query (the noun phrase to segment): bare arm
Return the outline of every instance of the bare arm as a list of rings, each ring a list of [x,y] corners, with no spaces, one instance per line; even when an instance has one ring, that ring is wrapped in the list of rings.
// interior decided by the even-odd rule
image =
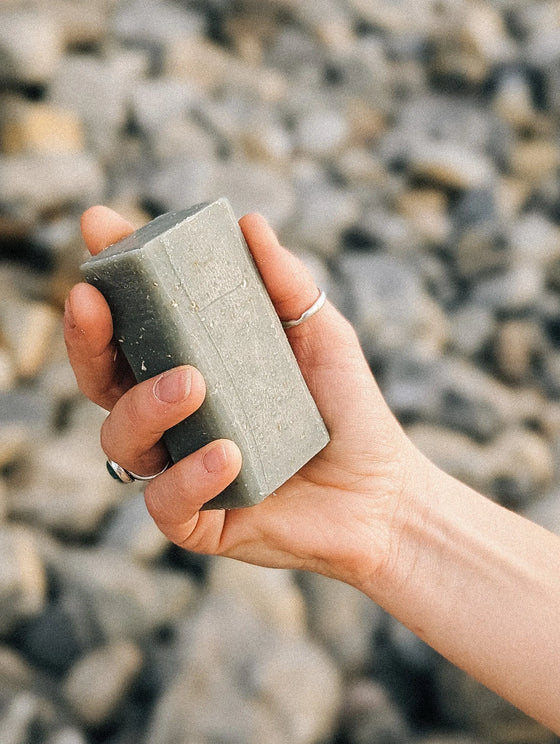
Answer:
[[[234,511],[200,511],[201,505],[221,491],[239,473],[240,450],[229,440],[214,442],[186,458],[149,483],[145,493],[146,505],[166,537],[189,550],[224,555],[261,565],[312,570],[353,584],[399,619],[444,656],[560,734],[560,636],[556,630],[560,619],[560,539],[488,500],[437,469],[417,451],[389,411],[364,358],[352,328],[329,303],[305,324],[289,330],[287,336],[331,434],[331,443],[287,483],[257,506]],[[167,457],[160,439],[163,431],[195,411],[205,397],[204,379],[189,365],[135,386],[129,369],[112,341],[112,320],[102,296],[90,286],[78,284],[68,297],[65,332],[69,356],[82,391],[109,412],[100,437],[106,454],[127,469],[143,474],[159,472]],[[240,223],[280,318],[296,318],[316,299],[317,289],[301,262],[280,246],[264,219],[250,214]],[[131,231],[131,226],[108,209],[97,207],[85,213],[81,226],[92,254]]]

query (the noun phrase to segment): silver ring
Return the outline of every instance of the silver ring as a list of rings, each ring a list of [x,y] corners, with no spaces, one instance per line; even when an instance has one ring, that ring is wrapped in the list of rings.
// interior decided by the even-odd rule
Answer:
[[[155,474],[147,476],[142,476],[125,469],[113,460],[107,459],[106,466],[109,473],[113,478],[123,483],[131,483],[135,481],[150,481],[162,474],[169,468],[170,462],[167,463],[162,470]]]
[[[326,299],[326,295],[324,291],[320,290],[319,298],[305,311],[302,314],[299,318],[292,320],[282,321],[282,325],[284,329],[293,328],[303,323],[318,312],[324,306]]]

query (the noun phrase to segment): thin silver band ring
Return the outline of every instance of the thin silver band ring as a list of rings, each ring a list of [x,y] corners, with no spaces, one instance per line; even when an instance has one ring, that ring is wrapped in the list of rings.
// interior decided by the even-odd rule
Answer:
[[[106,465],[109,474],[115,479],[123,483],[131,483],[135,481],[149,481],[154,479],[166,471],[170,465],[169,461],[158,473],[147,476],[143,476],[136,474],[131,471],[127,470],[113,460],[108,459]]]
[[[326,295],[324,291],[320,290],[320,293],[316,301],[305,311],[302,314],[299,318],[292,320],[282,321],[282,325],[284,329],[292,328],[300,325],[317,313],[323,306],[326,300]]]

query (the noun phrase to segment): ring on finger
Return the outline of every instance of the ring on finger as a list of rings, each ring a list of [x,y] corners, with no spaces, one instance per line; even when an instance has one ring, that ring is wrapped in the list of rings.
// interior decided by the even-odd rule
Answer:
[[[292,328],[300,325],[317,313],[324,306],[326,299],[326,295],[324,291],[320,289],[318,297],[313,304],[296,319],[290,320],[282,321],[282,325],[284,329]]]
[[[107,459],[106,466],[109,473],[114,479],[127,484],[136,481],[150,481],[162,474],[169,468],[171,463],[168,461],[164,467],[158,472],[152,475],[145,476],[139,475],[131,471],[124,468],[116,462],[110,459]]]

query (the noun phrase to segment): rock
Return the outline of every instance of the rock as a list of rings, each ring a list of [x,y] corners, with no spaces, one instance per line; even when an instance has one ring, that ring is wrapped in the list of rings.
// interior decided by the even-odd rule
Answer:
[[[279,631],[297,635],[303,634],[306,626],[306,614],[303,598],[290,572],[261,567],[234,561],[226,558],[213,558],[207,583],[208,590],[214,594],[233,597],[236,601],[249,608],[268,626],[275,628]]]
[[[66,535],[84,536],[93,534],[107,513],[121,498],[120,484],[105,476],[103,453],[99,450],[97,430],[84,431],[72,428],[65,434],[36,443],[28,458],[29,463],[27,479],[10,493],[10,513],[20,519]],[[104,415],[100,409],[98,420]]]
[[[9,156],[0,156],[0,201],[21,216],[33,219],[42,212],[69,204],[81,206],[97,202],[102,196],[105,178],[97,159],[86,153],[60,153],[55,155],[42,153],[40,154],[21,154]]]
[[[102,157],[106,158],[113,154],[117,141],[117,132],[126,125],[131,89],[137,80],[147,71],[148,63],[146,56],[139,50],[128,50],[115,53],[107,60],[101,60],[91,55],[70,55],[65,57],[52,80],[49,91],[49,100],[55,105],[74,112],[79,116],[84,124],[88,140]],[[88,90],[89,96],[83,96],[83,90]],[[91,106],[91,100],[97,100],[97,105]]]
[[[99,726],[109,722],[122,704],[139,673],[142,663],[142,655],[140,649],[133,643],[124,641],[111,644],[94,650],[78,661],[71,669],[64,682],[63,691],[65,699],[79,719],[89,726]]]
[[[552,485],[555,472],[555,467],[551,448],[544,438],[535,432],[511,427],[497,438],[490,449],[493,462],[493,490],[496,497],[508,507],[518,509],[543,495]]]
[[[70,727],[65,727],[52,734],[45,742],[45,744],[87,744],[87,742],[84,734],[76,728]]]
[[[433,425],[421,423],[406,427],[407,433],[411,440],[422,453],[444,471],[480,492],[488,493],[491,487],[494,470],[494,462],[487,447],[483,447],[468,436],[458,432]]]
[[[5,82],[21,81],[32,84],[44,83],[49,80],[55,72],[62,58],[62,35],[54,19],[40,9],[14,8],[7,7],[0,12],[0,59],[2,60],[0,78]]]
[[[192,85],[182,80],[166,79],[141,79],[136,82],[131,92],[131,111],[135,124],[147,135],[155,138],[157,144],[157,139],[167,139],[162,133],[162,127],[169,127],[170,122],[182,122],[186,125],[187,113],[200,102],[200,92]],[[194,128],[194,122],[190,122],[190,126]]]
[[[112,19],[112,31],[118,39],[139,45],[157,45],[163,48],[171,41],[178,39],[187,39],[191,37],[198,37],[204,29],[204,19],[202,15],[194,11],[179,7],[166,0],[159,0],[150,7],[140,0],[135,0],[124,4],[118,5]]]
[[[385,616],[381,608],[356,589],[348,585],[317,574],[303,573],[300,579],[308,609],[309,625],[312,635],[322,642],[336,661],[339,669],[348,676],[363,673],[369,668],[375,665],[373,638]]]
[[[301,116],[298,122],[295,135],[295,143],[299,149],[313,157],[321,157],[336,156],[344,147],[348,140],[349,130],[347,119],[343,112],[329,108],[317,108]]]
[[[140,563],[149,563],[161,556],[168,546],[168,540],[157,527],[147,511],[142,493],[136,493],[119,506],[104,531],[103,538],[103,545],[108,548],[117,550],[126,554]]]
[[[48,565],[60,583],[61,592],[73,594],[78,601],[88,607],[102,639],[108,642],[125,639],[138,640],[156,630],[176,621],[188,610],[196,595],[193,583],[187,577],[168,570],[144,568],[119,552],[103,548],[69,548],[62,551],[42,546]]]
[[[465,303],[450,315],[449,334],[452,346],[460,355],[468,358],[477,356],[482,350],[488,341],[494,336],[497,323],[494,315],[490,309],[473,303]]]
[[[11,301],[0,303],[0,327],[5,335],[18,376],[25,379],[36,376],[45,363],[49,356],[55,335],[61,332],[61,314],[51,306],[42,302],[17,302]]]
[[[30,741],[34,731],[41,730],[44,726],[49,712],[45,702],[33,693],[25,691],[15,694],[10,702],[2,712],[0,723],[2,730],[2,744],[25,744]]]
[[[428,183],[450,189],[477,189],[487,187],[493,183],[495,176],[494,168],[490,160],[482,154],[452,142],[437,142],[433,141],[423,143],[413,148],[410,157],[410,166],[411,174],[415,177],[425,179]]]
[[[525,142],[521,141],[516,144],[511,154],[510,161],[511,170],[514,176],[532,182],[541,181],[556,171],[560,163],[560,149],[555,142],[539,139]]]
[[[497,338],[495,354],[498,371],[508,382],[517,383],[527,382],[532,370],[533,364],[543,350],[544,341],[540,329],[534,322],[519,320],[510,320],[500,326]]]
[[[0,525],[0,553],[3,570],[0,577],[0,634],[5,635],[13,630],[20,622],[38,614],[43,608],[47,591],[45,569],[34,545],[32,535],[23,528],[10,525]]]
[[[349,686],[346,692],[342,715],[341,728],[345,740],[351,744],[394,744],[410,741],[411,734],[403,714],[397,707],[381,684],[370,679],[358,679]]]
[[[161,697],[147,731],[147,740],[152,744],[172,744],[187,731],[193,741],[210,744],[221,739],[240,744],[256,744],[266,740],[274,744],[310,744],[328,737],[332,732],[340,699],[340,679],[335,667],[317,645],[301,636],[283,633],[263,622],[250,608],[223,595],[218,597],[211,594],[204,601],[196,615],[184,626],[182,636],[177,640],[182,666],[174,681]]]
[[[38,103],[11,107],[5,117],[5,122],[2,128],[2,135],[3,149],[6,154],[31,153],[81,152],[84,148],[84,134],[81,121],[74,112],[43,103]]]
[[[447,199],[441,191],[430,189],[419,189],[404,193],[399,202],[399,208],[404,217],[410,222],[421,239],[431,243],[439,244],[445,242],[451,231],[451,223],[447,214]]]

